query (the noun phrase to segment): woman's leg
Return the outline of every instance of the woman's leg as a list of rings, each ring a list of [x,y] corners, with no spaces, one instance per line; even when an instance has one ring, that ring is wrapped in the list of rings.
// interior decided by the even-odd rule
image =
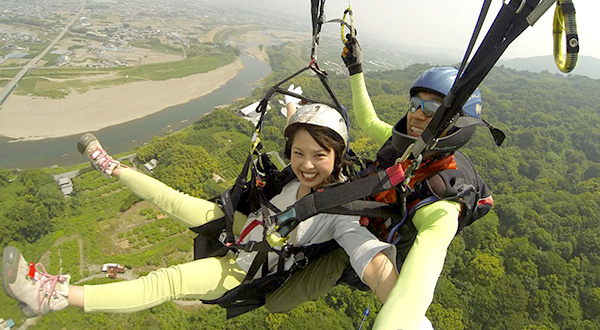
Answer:
[[[132,169],[128,168],[119,167],[112,173],[135,194],[141,198],[150,202],[161,209],[171,218],[181,224],[190,228],[196,227],[225,216],[218,204],[203,199],[194,197],[178,191],[151,177]],[[247,217],[237,211],[234,216],[234,233],[239,233]]]
[[[265,307],[271,312],[286,312],[296,307],[301,303],[315,299],[328,293],[336,284],[342,275],[345,268],[351,264],[346,253],[341,247],[312,262],[305,268],[296,272],[280,287],[266,296],[266,300]]]
[[[135,194],[141,198],[150,202],[158,207],[174,220],[190,228],[196,227],[225,215],[217,204],[200,198],[196,198],[176,190],[151,177],[129,168],[119,168],[119,171],[114,172],[115,176]]]
[[[32,269],[16,247],[6,247],[3,254],[2,267],[2,287],[7,294],[20,302],[19,307],[27,317],[32,317],[64,309],[69,306],[82,308],[87,312],[100,312],[123,313],[133,312],[151,308],[169,300],[185,298],[214,299],[221,297],[227,291],[241,284],[246,275],[235,262],[236,257],[232,252],[221,258],[208,258],[157,270],[135,280],[98,285],[69,286],[70,277],[66,275],[51,275],[46,273],[43,266],[38,263]]]
[[[152,272],[145,276],[135,280],[99,285],[84,285],[83,290],[83,307],[86,312],[128,313],[147,309],[158,305],[170,300],[185,298],[202,299],[215,299],[220,297],[229,290],[241,284],[246,274],[237,266],[233,253],[220,258],[209,258],[196,260],[192,262],[161,269]]]
[[[94,167],[108,177],[112,176],[116,177],[138,196],[149,201],[161,209],[177,222],[189,228],[193,228],[222,217],[223,213],[217,204],[203,199],[193,197],[175,190],[155,179],[130,168],[113,159],[102,147],[99,141],[93,134],[88,133],[83,135],[78,143],[78,149],[82,155],[88,158]],[[245,215],[236,212],[234,218],[234,233],[239,233],[246,219]]]

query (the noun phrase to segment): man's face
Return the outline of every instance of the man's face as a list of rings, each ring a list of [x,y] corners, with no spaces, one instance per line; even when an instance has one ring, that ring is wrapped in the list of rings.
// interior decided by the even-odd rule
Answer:
[[[407,134],[414,137],[420,137],[424,130],[433,118],[425,115],[423,111],[422,107],[419,106],[414,112],[408,111],[407,116]],[[415,96],[424,101],[432,101],[443,102],[443,98],[437,94],[426,92],[420,92]]]

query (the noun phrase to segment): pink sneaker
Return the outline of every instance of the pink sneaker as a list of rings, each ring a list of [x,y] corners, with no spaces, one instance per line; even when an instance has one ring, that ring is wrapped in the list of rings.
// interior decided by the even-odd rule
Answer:
[[[93,167],[103,173],[105,176],[110,177],[115,168],[120,165],[120,162],[113,159],[102,147],[99,141],[94,135],[90,133],[85,133],[79,140],[77,146],[80,153],[84,156],[90,159],[90,161]]]
[[[17,248],[9,246],[4,249],[2,264],[2,286],[7,295],[19,301],[19,307],[25,316],[30,317],[38,316],[66,308],[68,304],[69,283],[70,279],[70,275],[48,275],[42,264],[27,263]]]

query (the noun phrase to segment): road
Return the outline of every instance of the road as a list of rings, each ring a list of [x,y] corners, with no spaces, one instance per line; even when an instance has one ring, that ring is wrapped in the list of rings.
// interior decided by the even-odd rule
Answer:
[[[84,8],[81,8],[74,17],[68,24],[50,44],[38,55],[26,64],[8,84],[4,87],[0,93],[0,109],[5,100],[16,87],[20,81],[27,73],[31,68],[35,67],[36,63],[46,55],[54,46],[65,34],[76,20],[79,18]]]

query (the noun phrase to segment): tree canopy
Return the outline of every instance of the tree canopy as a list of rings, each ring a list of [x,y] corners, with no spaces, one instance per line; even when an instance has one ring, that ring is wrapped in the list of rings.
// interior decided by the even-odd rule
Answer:
[[[507,137],[503,147],[496,147],[486,129],[480,129],[464,150],[493,191],[495,205],[490,213],[467,228],[453,241],[428,315],[437,329],[600,329],[600,231],[595,220],[600,203],[600,81],[579,76],[521,72],[496,66],[480,86],[484,99],[483,117],[506,132]],[[41,255],[41,249],[30,243],[50,244],[51,239],[74,232],[70,226],[76,223],[83,236],[86,256],[97,261],[106,259],[96,240],[97,228],[130,208],[131,194],[112,181],[103,180],[98,174],[85,173],[75,181],[76,195],[65,201],[52,177],[43,170],[16,172],[0,169],[0,243],[21,245],[34,255]],[[371,294],[340,286],[331,293],[285,314],[269,315],[263,308],[226,322],[221,308],[186,310],[169,303],[142,313],[121,316],[105,315],[84,315],[77,311],[55,313],[42,318],[36,329],[116,327],[119,323],[125,328],[193,328],[312,329],[322,327],[337,329],[358,328],[365,307],[371,305],[372,312],[366,323],[371,326],[379,305]],[[215,110],[188,129],[158,138],[136,151],[143,162],[155,158],[159,162],[154,175],[168,184],[194,196],[209,197],[226,188],[238,174],[249,147],[252,125],[237,114],[238,103],[227,109]],[[409,89],[414,79],[430,65],[414,65],[402,70],[366,73],[366,83],[377,112],[382,120],[393,123],[406,113]],[[135,257],[115,254],[111,257],[132,261],[135,266],[157,266],[187,260],[183,252],[191,246],[190,238],[169,230],[168,241],[160,252],[145,245]],[[284,119],[274,110],[268,115],[262,132],[266,149],[282,152]],[[350,109],[351,147],[363,155],[372,158],[379,147],[360,131]],[[315,99],[328,99],[317,78],[301,76],[292,81]],[[351,94],[347,76],[332,76],[328,79],[341,102],[351,109]],[[273,62],[287,69],[283,47],[268,48]],[[0,294],[0,302],[16,311],[16,305]],[[143,241],[144,232],[126,233]],[[255,97],[268,87],[254,91]],[[218,175],[225,183],[213,180]]]

